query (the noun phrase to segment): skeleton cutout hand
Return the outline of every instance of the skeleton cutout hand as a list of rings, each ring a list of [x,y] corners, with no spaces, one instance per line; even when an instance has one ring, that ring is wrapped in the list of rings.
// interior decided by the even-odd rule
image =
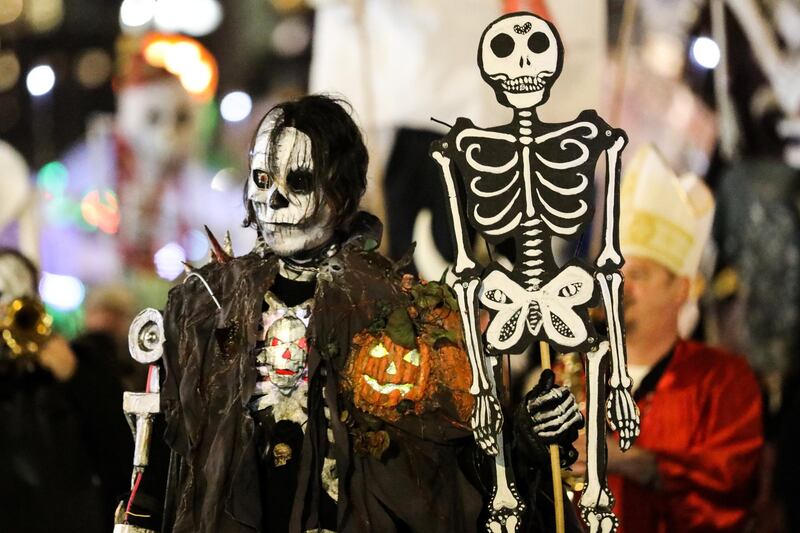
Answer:
[[[477,396],[473,430],[477,441],[489,454],[499,449],[496,465],[498,484],[510,478],[499,471],[507,470],[501,445],[495,448],[485,435],[494,433],[499,417],[486,416],[486,409],[499,386],[487,380],[486,356],[521,352],[536,341],[546,342],[564,351],[590,351],[601,342],[588,318],[588,308],[600,299],[608,316],[611,373],[609,397],[595,395],[592,400],[605,408],[609,423],[620,431],[622,449],[628,448],[639,433],[638,413],[630,393],[631,382],[626,368],[620,305],[622,281],[617,225],[618,212],[619,154],[628,140],[622,130],[611,128],[593,111],[584,111],[573,122],[550,124],[538,120],[537,107],[546,101],[563,65],[563,47],[554,25],[531,14],[517,12],[497,19],[484,30],[479,46],[478,59],[483,79],[494,89],[498,102],[514,111],[511,123],[483,129],[461,117],[443,140],[432,145],[432,156],[441,167],[456,248],[456,259],[452,277],[463,315],[464,332],[473,369],[473,393]],[[602,250],[593,269],[577,261],[558,266],[549,242],[554,235],[574,241],[592,219],[593,179],[598,161],[605,153],[606,181]],[[467,223],[493,245],[512,238],[518,255],[511,270],[492,262],[483,278],[467,239]],[[477,331],[478,300],[490,313],[485,350]],[[552,430],[557,420],[568,425],[574,420],[563,412],[539,428]],[[606,375],[587,371],[587,381],[597,385]],[[588,446],[600,448],[599,435]],[[465,199],[459,198],[458,191],[465,190]]]

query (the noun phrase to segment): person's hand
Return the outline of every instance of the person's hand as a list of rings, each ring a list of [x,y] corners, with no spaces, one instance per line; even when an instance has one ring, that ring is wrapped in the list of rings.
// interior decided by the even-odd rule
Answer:
[[[659,478],[657,462],[654,454],[635,445],[625,452],[621,451],[612,435],[607,435],[606,439],[607,457],[607,473],[621,475],[641,485],[655,487],[659,485]],[[578,451],[578,458],[570,469],[575,476],[584,476],[586,472],[586,435],[583,431],[578,437],[574,444]]]
[[[78,362],[77,358],[66,340],[62,337],[54,334],[42,348],[39,353],[37,359],[38,364],[51,373],[59,382],[65,382],[71,379],[76,371]]]
[[[584,425],[584,420],[578,408],[575,398],[566,387],[556,387],[554,373],[546,368],[542,373],[538,383],[526,396],[516,415],[517,425],[523,431],[523,435],[529,442],[530,449],[538,451],[537,455],[546,454],[547,445],[555,444],[560,447],[562,467],[571,465],[579,457],[572,443],[578,438],[578,432]]]

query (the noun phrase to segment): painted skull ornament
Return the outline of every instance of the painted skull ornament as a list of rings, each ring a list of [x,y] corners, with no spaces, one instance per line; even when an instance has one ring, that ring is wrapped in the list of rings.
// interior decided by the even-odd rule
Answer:
[[[257,356],[257,364],[265,369],[267,379],[283,393],[290,393],[305,375],[305,371],[308,349],[306,337],[306,327],[302,320],[291,315],[286,315],[273,323],[267,331],[265,346]]]
[[[259,230],[266,244],[278,255],[284,257],[315,248],[329,240],[333,234],[331,208],[324,202],[319,202],[314,188],[312,150],[311,141],[307,134],[291,126],[282,127],[276,134],[274,130],[275,119],[269,115],[261,122],[255,138],[250,160],[250,180],[248,184],[248,200],[252,207]]]
[[[479,44],[478,60],[483,78],[494,90],[498,100],[502,105],[519,109],[526,109],[540,105],[548,99],[550,88],[560,72],[563,61],[563,46],[557,33],[549,22],[529,14],[515,14],[498,19],[484,31]]]

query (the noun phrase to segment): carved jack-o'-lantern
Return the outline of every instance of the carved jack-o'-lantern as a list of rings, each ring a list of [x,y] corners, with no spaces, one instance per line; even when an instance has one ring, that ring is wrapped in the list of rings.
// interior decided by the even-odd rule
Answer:
[[[406,415],[419,415],[437,410],[457,424],[466,424],[472,409],[472,397],[469,392],[471,372],[461,336],[460,316],[457,310],[447,306],[418,306],[419,298],[412,306],[392,312],[383,327],[374,333],[366,330],[356,335],[342,384],[342,391],[351,393],[355,408],[385,420],[396,421]]]
[[[359,347],[354,353],[351,373],[355,405],[365,410],[380,408],[395,409],[402,400],[419,402],[425,395],[430,373],[430,358],[429,347],[423,343],[418,348],[410,349],[396,343],[386,334],[376,337],[368,333],[363,333],[356,336],[353,343]]]

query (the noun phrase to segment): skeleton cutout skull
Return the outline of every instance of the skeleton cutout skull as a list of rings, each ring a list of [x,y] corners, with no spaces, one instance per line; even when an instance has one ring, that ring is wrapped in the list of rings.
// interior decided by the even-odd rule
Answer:
[[[507,107],[526,109],[538,106],[548,99],[551,86],[560,73],[563,61],[563,46],[557,33],[550,23],[530,14],[511,14],[497,20],[485,29],[480,41],[478,59],[483,78],[494,90],[499,103]]]
[[[330,225],[333,213],[327,203],[318,201],[313,178],[314,164],[312,158],[312,144],[308,135],[291,126],[284,127],[275,135],[273,131],[275,121],[268,116],[262,121],[257,132],[250,160],[251,177],[248,186],[248,200],[251,204],[261,235],[268,246],[279,256],[286,257],[320,246],[329,240],[334,233]]]

